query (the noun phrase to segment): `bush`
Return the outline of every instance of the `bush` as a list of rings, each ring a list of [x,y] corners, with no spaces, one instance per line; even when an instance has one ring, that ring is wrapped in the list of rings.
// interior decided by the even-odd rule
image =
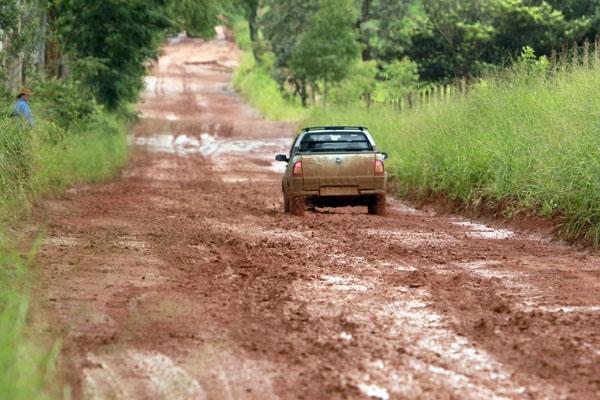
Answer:
[[[51,393],[61,388],[51,388],[52,372],[57,346],[46,349],[36,344],[36,336],[30,332],[29,315],[29,283],[31,279],[29,268],[35,252],[27,258],[21,257],[5,242],[3,224],[14,222],[26,211],[32,200],[44,194],[58,192],[71,185],[81,182],[93,182],[111,177],[127,160],[128,148],[123,119],[107,113],[98,108],[84,90],[80,92],[78,83],[50,81],[35,86],[36,90],[32,106],[36,125],[32,129],[23,119],[6,116],[0,117],[0,288],[0,390],[0,399],[50,399]],[[12,103],[0,103],[0,109],[10,110]]]
[[[251,105],[255,107],[268,118],[276,120],[282,120],[297,121],[303,118],[306,114],[306,110],[302,108],[299,101],[289,101],[284,98],[278,86],[271,76],[269,70],[264,67],[258,66],[251,52],[243,54],[241,64],[236,71],[234,77],[234,87]]]

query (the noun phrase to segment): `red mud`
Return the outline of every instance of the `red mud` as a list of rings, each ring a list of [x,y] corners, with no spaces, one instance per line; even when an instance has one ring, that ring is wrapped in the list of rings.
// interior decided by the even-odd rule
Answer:
[[[54,333],[65,338],[60,362],[75,399],[319,399],[324,398],[435,399],[600,399],[600,258],[567,247],[546,243],[530,234],[502,231],[462,223],[459,218],[418,211],[391,199],[388,217],[369,216],[364,209],[318,210],[300,218],[283,215],[279,176],[271,159],[286,148],[296,127],[264,120],[234,94],[229,83],[238,52],[232,44],[220,38],[208,43],[179,39],[166,46],[139,109],[143,117],[131,141],[137,144],[131,165],[113,183],[79,187],[48,203],[49,235],[38,260],[43,269],[40,299],[44,312],[53,317]]]

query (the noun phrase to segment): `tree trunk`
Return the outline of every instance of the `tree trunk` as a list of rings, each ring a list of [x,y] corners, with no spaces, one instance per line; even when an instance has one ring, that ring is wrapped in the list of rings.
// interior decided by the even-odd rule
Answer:
[[[257,16],[258,2],[250,1],[248,5],[248,21],[251,44],[253,55],[255,60],[259,61],[258,46],[258,35]]]
[[[357,23],[357,27],[360,33],[360,41],[363,45],[362,56],[363,61],[367,61],[372,59],[372,50],[369,44],[369,39],[366,34],[362,32],[362,24],[368,20],[371,16],[371,12],[372,0],[362,0],[362,6],[361,15]]]
[[[302,106],[306,108],[307,106],[308,96],[307,89],[307,85],[305,80],[301,80],[300,83],[300,94]]]
[[[328,81],[326,80],[324,81],[323,104],[323,110],[325,111],[327,107],[328,93],[329,88],[328,87]]]

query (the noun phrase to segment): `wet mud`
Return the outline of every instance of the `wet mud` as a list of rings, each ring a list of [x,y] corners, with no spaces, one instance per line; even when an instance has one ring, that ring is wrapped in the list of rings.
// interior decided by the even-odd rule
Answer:
[[[390,197],[387,217],[368,216],[366,208],[309,210],[303,218],[283,214],[280,165],[273,162],[274,154],[287,151],[296,128],[292,124],[266,121],[234,94],[230,82],[239,52],[222,34],[211,42],[178,38],[166,45],[151,77],[139,109],[142,121],[132,130],[133,159],[120,178],[110,183],[77,187],[46,204],[49,231],[38,261],[43,274],[38,292],[42,310],[52,321],[53,334],[64,338],[59,366],[76,399],[600,399],[600,257],[543,240],[529,233],[494,228],[455,217],[416,210]]]

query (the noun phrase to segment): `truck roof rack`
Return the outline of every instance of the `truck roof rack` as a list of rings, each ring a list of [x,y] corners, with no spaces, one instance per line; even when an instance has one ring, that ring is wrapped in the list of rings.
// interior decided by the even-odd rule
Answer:
[[[307,127],[302,129],[302,132],[305,132],[321,130],[333,130],[337,131],[342,130],[353,130],[366,131],[367,129],[366,127],[360,126],[324,126],[320,127]]]

